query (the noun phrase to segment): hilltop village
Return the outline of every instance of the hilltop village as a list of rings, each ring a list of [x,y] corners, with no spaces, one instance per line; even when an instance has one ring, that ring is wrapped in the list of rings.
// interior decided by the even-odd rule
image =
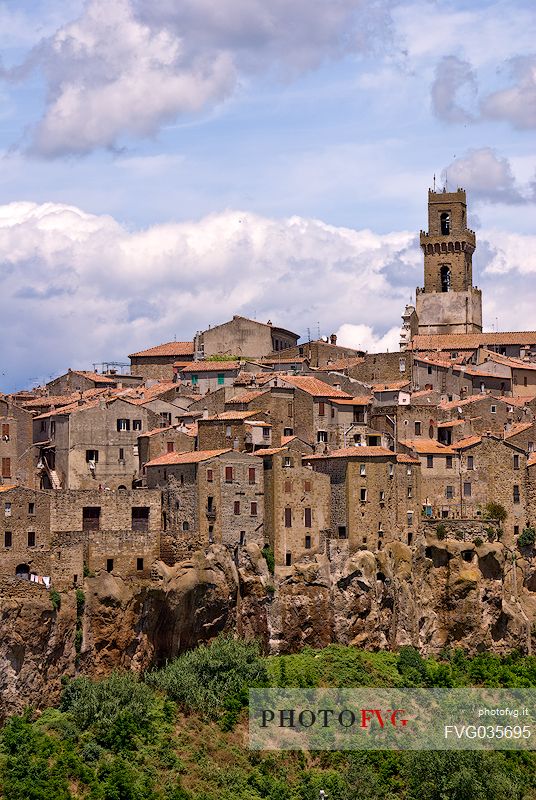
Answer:
[[[483,333],[481,293],[471,279],[475,233],[468,229],[465,191],[452,192],[428,192],[428,230],[419,236],[424,258],[424,286],[417,289],[415,305],[404,309],[399,352],[370,354],[339,345],[336,335],[308,342],[283,327],[239,316],[195,334],[190,341],[172,341],[130,354],[130,369],[70,370],[37,389],[0,396],[0,586],[3,599],[18,592],[68,592],[99,575],[149,588],[197,553],[225,552],[244,578],[253,560],[264,558],[268,567],[259,568],[266,606],[287,590],[287,610],[267,633],[267,646],[276,651],[308,640],[313,605],[340,605],[332,612],[348,619],[344,632],[325,635],[380,647],[409,642],[427,649],[461,641],[471,627],[471,608],[488,603],[473,645],[502,648],[515,645],[530,653],[536,597],[534,534],[536,526],[536,331]],[[438,585],[436,623],[417,618],[397,634],[404,602],[393,600],[393,581],[410,584],[419,595],[416,574],[432,591]],[[324,580],[315,592],[315,569],[336,581],[337,601]],[[291,614],[301,632],[295,642],[284,638]],[[294,588],[298,580],[308,584],[306,612]],[[437,623],[442,602],[452,617]],[[343,594],[352,582],[359,598]]]

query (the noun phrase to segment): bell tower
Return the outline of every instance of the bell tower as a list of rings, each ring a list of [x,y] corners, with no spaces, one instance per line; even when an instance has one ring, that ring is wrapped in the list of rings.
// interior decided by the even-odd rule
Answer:
[[[482,304],[481,291],[472,284],[472,255],[476,246],[475,232],[467,228],[467,207],[465,190],[459,188],[454,192],[428,190],[428,232],[420,231],[420,243],[424,256],[424,288],[417,288],[416,307],[419,334],[479,333],[482,329]]]

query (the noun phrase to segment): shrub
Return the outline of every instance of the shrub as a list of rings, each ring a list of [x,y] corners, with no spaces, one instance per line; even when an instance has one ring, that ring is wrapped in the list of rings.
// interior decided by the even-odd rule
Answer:
[[[527,547],[531,547],[535,545],[536,539],[536,530],[532,527],[526,527],[518,537],[518,547],[522,548]]]
[[[54,611],[58,611],[61,606],[61,595],[56,589],[52,589],[50,593],[50,598],[52,606]]]
[[[265,545],[262,551],[262,554],[266,561],[268,568],[269,572],[273,575],[275,570],[275,558],[273,549],[269,545]]]
[[[481,547],[483,543],[483,539],[481,537],[477,536],[474,540],[474,543],[476,547]]]
[[[403,646],[400,649],[397,661],[397,667],[404,680],[407,685],[422,685],[426,675],[426,664],[419,652],[414,647],[408,646]]]
[[[79,617],[83,614],[85,605],[85,596],[83,591],[79,587],[76,590],[76,607],[77,617]]]
[[[438,539],[441,540],[445,539],[447,531],[446,530],[446,526],[441,523],[437,525],[436,530],[436,534]]]
[[[507,512],[505,508],[500,504],[492,501],[486,504],[484,508],[484,518],[497,521],[502,524],[506,520],[507,516]]]
[[[239,698],[243,706],[247,699],[243,688],[266,685],[268,675],[257,642],[245,642],[225,636],[220,636],[209,645],[203,645],[180,656],[161,670],[148,674],[145,679],[150,685],[163,690],[174,700],[187,709],[196,710],[208,718],[217,718],[232,698]]]

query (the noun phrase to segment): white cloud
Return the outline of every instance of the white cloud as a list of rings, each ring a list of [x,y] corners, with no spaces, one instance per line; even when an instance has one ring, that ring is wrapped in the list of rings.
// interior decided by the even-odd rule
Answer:
[[[331,333],[345,323],[361,323],[381,335],[398,317],[410,290],[408,285],[392,284],[388,275],[392,264],[413,283],[414,235],[402,232],[383,235],[331,226],[319,221],[298,217],[276,220],[245,213],[227,211],[193,222],[158,225],[139,231],[128,231],[111,217],[90,215],[77,208],[56,204],[14,203],[0,208],[0,259],[2,274],[0,312],[5,328],[10,331],[9,347],[4,347],[2,361],[8,386],[29,382],[33,376],[56,372],[71,366],[85,367],[100,359],[124,358],[127,353],[174,337],[191,337],[197,329],[223,321],[236,312],[271,320],[306,335],[307,328]]]
[[[433,84],[431,89],[432,105],[434,112],[439,118],[447,122],[454,123],[466,122],[472,120],[473,114],[471,110],[463,107],[463,105],[473,106],[476,93],[476,77],[469,62],[462,60],[455,56],[450,55],[444,57],[437,65]],[[468,90],[469,96],[468,100],[463,96]]]
[[[44,114],[32,133],[32,150],[47,157],[87,153],[99,147],[114,148],[126,137],[151,137],[166,123],[182,115],[191,115],[228,97],[236,87],[239,76],[259,70],[276,70],[287,78],[317,66],[327,59],[382,46],[389,35],[389,0],[369,4],[362,0],[276,0],[186,0],[180,3],[148,0],[88,0],[80,17],[63,26],[33,49],[23,67],[11,71],[12,78],[20,80],[32,67],[42,70],[47,80],[48,96]]]
[[[514,84],[507,88],[494,92],[484,99],[481,105],[483,116],[494,119],[503,120],[511,123],[513,127],[523,130],[536,129],[536,55],[514,58],[510,63],[510,70],[514,80]]]
[[[521,186],[517,184],[509,160],[499,155],[493,148],[484,147],[470,150],[463,156],[458,158],[442,171],[442,180],[452,186],[460,186],[466,189],[473,198],[495,203],[517,204],[535,200],[534,189],[530,186]]]
[[[371,326],[360,324],[343,324],[337,332],[337,343],[342,346],[350,347],[364,350],[368,352],[392,352],[399,350],[400,333],[401,325],[391,328],[382,336],[378,335]]]

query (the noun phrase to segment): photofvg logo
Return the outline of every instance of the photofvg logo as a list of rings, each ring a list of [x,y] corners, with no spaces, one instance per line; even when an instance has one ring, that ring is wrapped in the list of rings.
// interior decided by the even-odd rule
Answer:
[[[495,690],[471,689],[274,689],[250,690],[250,749],[323,749],[327,750],[386,749],[424,750],[431,749],[495,749],[522,750],[535,749],[536,740],[535,711],[536,689]]]

